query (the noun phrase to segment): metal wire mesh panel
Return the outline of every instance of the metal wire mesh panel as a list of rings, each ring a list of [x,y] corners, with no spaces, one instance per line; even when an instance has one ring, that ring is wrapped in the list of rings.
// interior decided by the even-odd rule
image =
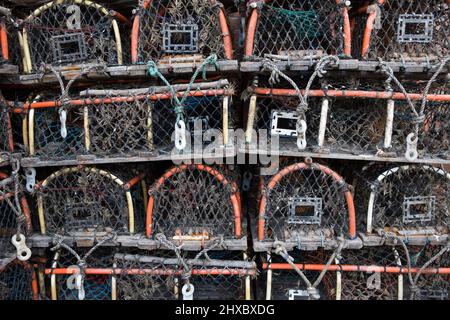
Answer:
[[[67,167],[55,172],[42,182],[36,185],[37,207],[41,232],[43,234],[53,235],[57,234],[74,236],[79,235],[87,236],[96,234],[100,232],[114,232],[124,234],[128,234],[142,231],[144,219],[142,207],[143,203],[137,200],[142,199],[141,185],[137,183],[143,179],[143,175],[133,177],[131,172],[127,173],[121,172],[118,176],[104,170],[92,167]],[[125,177],[130,176],[128,180],[119,177]]]
[[[362,50],[354,53],[359,57],[370,60],[381,58],[386,61],[411,62],[426,63],[444,58],[449,55],[449,3],[445,0],[417,1],[384,0],[380,1],[370,1],[370,5],[355,6],[356,14],[362,15],[366,21],[362,24],[355,24],[355,29],[361,29],[365,31],[355,31],[364,34],[362,38]]]
[[[347,8],[339,1],[332,0],[322,1],[315,0],[299,1],[273,0],[275,1],[249,1],[251,15],[248,23],[247,40],[245,56],[248,58],[255,57],[281,58],[295,60],[307,60],[316,59],[326,54],[342,54],[344,50],[344,24],[348,22]]]
[[[258,279],[260,292],[259,299],[274,300],[310,300],[312,299],[308,291],[308,286],[295,270],[280,257],[274,254],[268,254],[263,263],[263,271],[261,275]],[[294,263],[300,265],[304,264],[319,266],[324,265],[331,252],[321,251],[301,251],[297,250],[290,253]],[[327,272],[318,285],[317,288],[320,300],[331,300],[335,299],[336,291],[336,277],[335,272]],[[305,270],[304,275],[312,282],[319,277],[321,271]]]
[[[397,252],[394,247],[373,247],[357,250],[343,250],[339,263],[342,265],[352,265],[367,266],[363,272],[357,269],[353,272],[349,271],[340,272],[341,282],[341,286],[340,299],[345,300],[395,300],[402,299],[402,284],[404,276],[398,273],[392,273],[375,271],[375,269],[371,270],[370,266],[379,266],[383,269],[387,267],[402,267],[401,253]]]
[[[258,230],[258,240],[275,239],[282,241],[299,241],[298,239],[312,236],[321,237],[326,240],[341,236],[355,238],[355,223],[353,199],[344,180],[337,174],[323,165],[311,163],[296,163],[282,169],[274,175],[264,188],[259,207]]]
[[[38,157],[43,160],[65,160],[74,158],[78,155],[86,154],[85,140],[84,121],[82,109],[75,107],[70,107],[65,109],[67,110],[67,119],[65,123],[65,127],[67,132],[63,137],[59,108],[45,108],[38,110],[30,110],[28,117],[28,130],[30,137],[30,155]]]
[[[366,212],[366,225],[368,233],[377,232],[381,230],[394,232],[404,236],[408,236],[432,234],[438,235],[448,233],[450,224],[449,216],[450,174],[442,169],[426,165],[405,165],[391,166],[373,165],[365,168],[362,174],[362,182],[356,188],[357,197],[361,204],[361,212]]]
[[[242,237],[241,214],[241,208],[239,192],[237,185],[224,171],[217,167],[211,167],[203,165],[180,165],[169,170],[151,187],[147,215],[147,236],[153,238],[161,232],[170,240],[186,241],[193,240],[203,241],[215,238],[234,239]]]
[[[62,65],[82,63],[98,63],[110,65],[123,64],[121,32],[117,21],[124,22],[125,18],[116,12],[110,11],[92,1],[82,0],[63,0],[50,2],[35,10],[23,23],[24,49],[25,57],[24,68],[25,72],[37,71],[43,63],[51,65]]]
[[[35,295],[32,289],[33,271],[30,265],[26,263],[22,263],[15,261],[8,265],[3,269],[0,270],[0,300],[31,300],[35,299]]]
[[[232,59],[233,53],[230,33],[228,29],[227,22],[221,3],[217,1],[201,0],[176,0],[150,1],[146,0],[137,11],[134,21],[132,39],[132,57],[133,63],[145,63],[149,61],[167,60],[167,62],[183,62],[202,59],[212,54],[216,54],[219,59]]]
[[[75,283],[75,275],[84,273],[82,285],[83,294],[84,294],[83,300],[111,300],[113,296],[112,290],[113,282],[112,270],[114,249],[109,249],[103,248],[97,250],[86,259],[85,264],[86,269],[83,270],[78,267],[78,262],[74,255],[66,250],[60,250],[54,255],[49,268],[45,269],[48,290],[46,290],[47,298],[54,300],[80,300],[80,290]],[[86,254],[88,250],[78,250],[78,254]]]
[[[229,252],[212,251],[208,252],[208,259],[196,257],[195,253],[183,253],[181,259],[171,252],[157,251],[145,255],[123,254],[115,254],[115,265],[120,272],[116,276],[117,288],[117,300],[171,300],[186,299],[188,294],[193,294],[193,299],[198,300],[243,300],[249,298],[250,290],[250,279],[256,277],[256,265],[252,262],[244,260]],[[191,289],[187,290],[187,286],[192,286]]]
[[[450,266],[450,253],[445,247],[428,245],[424,247],[409,247],[409,254],[411,258],[411,266],[420,268],[418,273],[412,274],[414,285],[409,282],[406,283],[405,288],[405,295],[407,299],[416,300],[448,300],[450,295],[450,273],[438,272],[438,270],[443,270]],[[433,269],[433,272],[420,272],[420,269],[424,268]]]

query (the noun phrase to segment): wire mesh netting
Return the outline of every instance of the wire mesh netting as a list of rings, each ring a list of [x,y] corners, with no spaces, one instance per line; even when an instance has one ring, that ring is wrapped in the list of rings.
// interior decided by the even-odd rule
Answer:
[[[256,267],[255,263],[243,259],[242,252],[239,257],[237,253],[217,251],[211,251],[207,253],[208,258],[198,256],[194,253],[183,253],[180,258],[172,252],[164,251],[158,251],[139,254],[116,254],[115,259],[115,265],[120,272],[117,276],[117,300],[179,300],[186,296],[185,290],[193,295],[193,300],[245,300],[250,293],[250,280],[256,276]],[[192,285],[191,290],[186,290],[185,285]]]
[[[282,169],[276,174],[271,179],[264,187],[263,194],[260,203],[258,223],[258,237],[260,241],[265,239],[288,240],[295,241],[299,238],[314,236],[330,239],[339,236],[349,237],[349,233],[353,233],[350,237],[355,237],[354,222],[353,199],[344,180],[329,168],[319,164],[297,163]]]
[[[52,235],[94,235],[99,232],[114,232],[122,234],[128,234],[136,232],[142,232],[144,228],[144,210],[143,195],[146,191],[141,183],[143,175],[136,175],[131,171],[120,171],[117,175],[99,168],[89,167],[67,167],[55,172],[36,186],[37,208],[41,233]]]
[[[263,271],[258,279],[259,299],[274,300],[311,300],[311,296],[308,292],[308,286],[295,270],[294,270],[279,256],[275,254],[269,254],[264,260]],[[296,250],[289,253],[295,264],[322,265],[326,264],[331,252],[323,251],[302,251]],[[335,299],[336,291],[336,276],[334,271],[325,273],[317,288],[321,300],[331,300]],[[304,270],[303,273],[311,282],[315,281],[320,275],[321,271]],[[281,267],[273,268],[272,264],[281,264]]]
[[[230,176],[227,171],[217,166],[213,167],[202,165],[181,165],[168,170],[151,188],[147,216],[147,236],[154,238],[156,234],[163,233],[168,239],[179,240],[206,240],[220,237],[224,239],[234,239],[242,237],[241,214],[241,208],[239,192],[236,182]]]
[[[121,36],[121,31],[118,22],[121,16],[91,1],[83,0],[65,0],[50,2],[35,10],[23,23],[25,61],[24,66],[25,72],[38,71],[42,64],[57,65],[64,65],[76,63],[98,63],[110,65],[121,65],[124,61],[123,53],[125,52],[121,42],[126,43],[126,32]]]
[[[33,137],[32,154],[42,160],[62,160],[73,159],[81,155],[94,155],[98,157],[141,156],[155,154],[167,155],[174,151],[178,153],[174,146],[174,130],[177,117],[171,96],[171,88],[165,86],[139,89],[98,90],[90,89],[82,92],[65,106],[34,109],[31,102],[33,126],[29,126],[30,133]],[[196,83],[188,93],[184,102],[182,114],[186,124],[186,146],[183,152],[191,152],[199,142],[204,149],[208,146],[219,148],[228,142],[228,127],[234,127],[230,100],[233,90],[228,88],[229,83],[226,79],[207,83]],[[62,109],[68,113],[65,123],[66,135],[62,137],[60,115]],[[189,86],[183,84],[172,86],[180,96]]]
[[[358,250],[344,250],[338,262],[342,265],[368,266],[365,270],[345,271],[341,272],[341,290],[340,294],[342,300],[395,300],[402,299],[402,281],[405,276],[398,273],[390,273],[371,270],[371,266],[388,267],[402,267],[402,261],[401,256],[403,252],[393,247],[372,247]]]
[[[33,271],[30,265],[26,263],[22,263],[17,261],[14,261],[8,265],[3,269],[0,270],[0,300],[33,300],[34,297],[32,289]]]
[[[342,14],[342,7],[334,0],[321,1],[317,0],[299,1],[275,0],[271,1],[261,1],[253,11],[252,16],[257,14],[257,20],[254,32],[251,24],[253,20],[249,20],[249,33],[247,37],[247,47],[246,54],[247,58],[254,56],[255,57],[285,56],[291,59],[314,59],[326,54],[342,54],[344,49],[344,38],[343,34],[344,18]]]
[[[408,281],[405,286],[405,298],[413,300],[448,300],[450,295],[450,274],[434,272],[428,273],[422,271],[420,274],[416,273],[411,275],[415,281],[413,287]],[[411,264],[413,267],[434,269],[447,268],[450,266],[450,251],[444,247],[428,245],[423,247],[409,247],[409,253],[411,260]]]
[[[137,41],[133,63],[145,63],[149,61],[154,61],[179,55],[186,56],[173,59],[179,62],[192,60],[189,55],[199,56],[198,59],[206,58],[211,54],[216,54],[219,59],[231,59],[232,53],[230,39],[226,49],[225,44],[230,35],[221,3],[217,1],[201,0],[164,0],[162,1],[144,1],[142,6],[138,10],[134,22],[134,26],[138,26],[138,31],[133,34],[133,40]]]
[[[449,213],[450,203],[450,174],[441,168],[425,165],[388,165],[372,164],[364,168],[355,188],[356,202],[360,213],[360,226],[365,225],[365,229],[370,233],[382,230],[395,232],[405,236],[412,236],[422,234],[448,234],[450,225]]]
[[[357,45],[353,51],[355,57],[360,57],[371,60],[381,58],[386,61],[415,62],[426,63],[444,58],[449,55],[449,3],[445,0],[416,1],[386,0],[384,1],[370,1],[370,5],[362,3],[353,6],[355,11],[354,16],[354,32],[355,42],[363,43],[362,47]],[[383,4],[378,6],[377,2]]]

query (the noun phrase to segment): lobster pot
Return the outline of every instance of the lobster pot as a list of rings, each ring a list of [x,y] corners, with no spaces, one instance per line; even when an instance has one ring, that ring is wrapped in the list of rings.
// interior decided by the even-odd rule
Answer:
[[[35,282],[35,276],[31,266],[27,263],[18,262],[16,259],[4,268],[0,268],[0,300],[37,300],[37,296],[35,290],[32,289],[38,285]]]
[[[403,83],[411,101],[412,107],[406,100],[400,89],[395,87],[390,91],[380,82],[374,81],[370,83],[360,81],[356,84],[327,79],[327,84],[321,89],[309,90],[308,107],[304,117],[307,126],[306,133],[306,148],[301,150],[297,147],[297,135],[296,125],[299,118],[296,110],[300,102],[294,89],[262,87],[249,88],[252,94],[249,105],[246,143],[254,143],[251,130],[265,129],[271,141],[278,139],[281,152],[307,151],[333,155],[340,158],[368,155],[381,158],[434,159],[448,159],[450,152],[450,145],[448,140],[450,119],[448,95],[448,89],[443,81],[439,80],[433,83],[422,107],[423,94],[427,81],[411,81]],[[415,134],[415,125],[418,125],[417,147],[417,155],[410,155],[407,148],[408,135]]]
[[[342,258],[338,261],[344,270],[339,272],[340,282],[340,300],[403,300],[403,284],[406,280],[407,276],[399,273],[404,261],[402,257],[403,253],[400,248],[396,249],[393,247],[371,247],[358,250],[342,250]],[[394,267],[394,272],[387,272],[387,267]]]
[[[219,238],[226,240],[239,239],[243,236],[241,222],[241,207],[239,191],[236,184],[225,171],[218,167],[211,167],[204,165],[196,164],[173,167],[157,180],[151,188],[147,210],[147,237],[154,239],[159,234],[164,234],[168,240],[179,241],[204,241]]]
[[[299,243],[300,239],[310,240],[315,237],[324,240],[332,239],[338,236],[342,236],[354,238],[356,234],[355,227],[355,217],[352,197],[343,178],[329,168],[319,164],[301,163],[296,163],[282,169],[271,178],[264,188],[259,207],[258,230],[258,240],[278,240]]]
[[[381,166],[373,165],[366,167],[363,171],[363,177],[365,181],[361,183],[361,189],[357,188],[358,200],[362,205],[361,212],[367,212],[366,223],[368,233],[376,233],[381,230],[387,230],[396,232],[403,236],[424,235],[428,234],[439,235],[448,233],[450,224],[449,216],[450,200],[450,174],[442,169],[426,165]]]
[[[45,289],[45,298],[53,300],[80,300],[80,290],[75,286],[76,281],[75,278],[80,270],[77,264],[77,259],[70,253],[66,250],[59,250],[54,255],[50,267],[45,269],[45,276],[46,282]],[[84,295],[84,300],[112,300],[113,296],[112,288],[113,284],[112,266],[113,262],[113,249],[100,248],[94,251],[86,260],[87,269],[83,283]],[[76,250],[81,257],[88,252],[86,250]]]
[[[245,55],[247,59],[259,57],[276,58],[287,60],[313,60],[327,54],[331,55],[350,54],[350,49],[344,49],[346,41],[350,41],[350,33],[347,7],[341,5],[339,0],[328,0],[324,1],[316,0],[299,1],[277,0],[272,0],[249,4],[251,12],[248,24]],[[343,37],[346,30],[348,37]],[[346,25],[348,29],[344,30]]]
[[[219,59],[233,59],[233,54],[231,36],[222,4],[215,0],[182,0],[176,1],[172,0],[154,1],[145,0],[137,10],[133,23],[132,42],[132,63],[145,63],[152,61],[169,64],[173,62],[189,62],[202,60],[212,54],[216,54]]]
[[[9,110],[4,104],[0,102],[0,153],[5,153],[10,152],[14,150],[14,144],[12,130],[12,126],[10,114]],[[1,165],[1,160],[0,163]]]
[[[23,36],[24,40],[24,71],[28,73],[38,71],[42,63],[54,66],[64,66],[82,64],[93,64],[122,65],[124,61],[123,46],[126,36],[118,25],[127,22],[120,14],[109,10],[94,2],[86,0],[59,0],[46,3],[35,11],[24,20]]]
[[[30,155],[45,161],[74,160],[79,156],[87,155],[105,158],[159,155],[168,155],[173,151],[180,153],[191,152],[198,146],[202,149],[208,146],[221,150],[223,146],[228,144],[228,129],[233,126],[231,103],[232,90],[228,89],[229,83],[226,79],[213,82],[194,84],[188,92],[183,90],[189,89],[187,85],[174,85],[170,87],[152,87],[140,89],[101,90],[91,89],[81,92],[79,96],[68,101],[67,105],[62,106],[60,101],[36,100],[24,105],[29,108],[28,121],[28,132],[30,144]],[[172,103],[172,88],[180,98],[186,96],[183,103],[182,117],[186,128],[184,132],[186,144],[182,152],[174,148],[174,134],[177,117]],[[61,114],[64,110],[67,114],[65,123],[61,122]],[[66,132],[62,134],[63,126]]]
[[[446,247],[440,246],[432,246],[430,245],[425,247],[409,247],[410,255],[413,257],[411,262],[413,266],[420,268],[424,267],[427,263],[427,268],[431,272],[423,271],[418,275],[419,273],[412,274],[415,278],[418,274],[414,290],[408,281],[405,285],[405,298],[413,300],[449,300],[450,294],[450,271],[447,270],[450,265],[450,255],[448,251],[444,252]],[[434,261],[431,261],[434,257]]]
[[[259,284],[260,294],[259,299],[272,300],[313,300],[307,290],[308,286],[296,271],[283,259],[279,256],[274,254],[268,254],[263,263],[263,270],[258,280]],[[296,250],[289,253],[293,259],[294,263],[299,265],[306,264],[313,266],[315,270],[301,270],[311,283],[315,282],[321,272],[319,267],[324,265],[329,257],[330,252],[320,250],[316,251],[302,251]],[[317,287],[320,300],[334,300],[336,297],[336,276],[335,272],[327,272],[322,279]]]
[[[84,236],[113,231],[120,234],[130,234],[143,231],[144,221],[144,203],[143,199],[146,195],[146,185],[143,179],[144,175],[137,175],[129,174],[128,179],[123,179],[128,175],[123,171],[117,176],[103,169],[92,167],[66,167],[55,172],[44,180],[36,185],[37,207],[39,218],[40,230],[42,234],[52,235],[56,234],[72,236],[82,235]]]
[[[351,22],[354,32],[353,36],[361,43],[353,49],[354,56],[370,60],[376,60],[380,58],[386,61],[407,62],[413,62],[427,64],[431,61],[443,60],[449,53],[449,36],[448,31],[450,26],[449,21],[449,4],[447,0],[413,1],[389,0],[382,0],[353,6],[355,11],[351,13]]]
[[[120,272],[116,278],[118,300],[177,300],[186,299],[185,291],[192,292],[187,286],[183,277],[188,277],[193,290],[193,300],[239,300],[250,299],[250,282],[256,275],[256,266],[254,262],[250,262],[229,252],[208,251],[208,259],[195,257],[196,253],[187,254],[183,253],[182,259],[190,267],[186,272],[178,258],[173,252],[159,251],[153,252],[149,255],[143,255],[115,254],[115,265]]]

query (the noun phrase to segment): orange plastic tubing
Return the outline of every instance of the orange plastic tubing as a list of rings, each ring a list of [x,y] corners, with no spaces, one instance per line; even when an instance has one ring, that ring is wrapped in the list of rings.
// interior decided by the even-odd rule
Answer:
[[[82,106],[106,104],[129,102],[138,101],[146,99],[154,101],[171,99],[172,94],[168,93],[160,93],[162,94],[143,95],[119,97],[87,99],[80,99],[70,100],[69,103],[72,106]],[[61,107],[61,101],[53,100],[55,101],[48,101],[19,104],[19,107],[14,108],[16,104],[15,102],[8,101],[7,105],[13,108],[13,113],[21,113],[25,110],[34,109]],[[213,89],[209,90],[190,91],[187,96],[190,97],[219,96],[230,95],[231,91],[224,89]],[[182,97],[185,92],[177,92],[177,97]]]
[[[351,56],[351,43],[352,35],[349,17],[348,8],[346,6],[342,8],[343,23],[344,39],[344,54],[347,56]]]
[[[304,163],[296,163],[285,168],[280,171],[272,177],[268,184],[268,189],[271,190],[280,182],[282,178],[294,171],[311,168],[311,165]],[[350,191],[346,190],[344,193],[348,209],[349,221],[349,235],[351,239],[356,238],[356,229],[355,210],[354,206],[353,197]],[[263,193],[261,197],[259,209],[258,222],[258,241],[264,241],[265,216],[267,196],[267,193]],[[319,169],[321,171],[325,174],[332,177],[338,184],[345,183],[342,177],[328,167],[319,164],[315,164],[315,168]]]
[[[365,91],[353,90],[327,90],[326,92],[323,90],[309,90],[309,97],[325,97],[348,98],[356,98],[379,99],[406,100],[406,96],[400,92]],[[290,96],[298,96],[298,93],[293,89],[260,88],[250,89],[252,93],[260,95]],[[429,101],[440,102],[446,102],[450,101],[450,94],[431,94],[426,96]],[[420,101],[423,99],[423,94],[409,93],[407,95],[411,100]],[[305,90],[301,90],[301,94],[305,94]]]
[[[134,18],[133,23],[131,37],[131,55],[132,63],[135,64],[138,62],[138,39],[139,35],[140,17],[138,13]]]
[[[112,274],[143,275],[147,274],[154,275],[182,275],[183,271],[181,270],[159,269],[146,269],[132,268],[128,269],[114,268],[86,268],[84,271],[86,275],[114,275]],[[257,273],[253,270],[241,269],[215,269],[193,269],[190,274],[194,275],[254,275]],[[45,270],[45,274],[66,275],[74,274],[77,270],[70,268],[59,268],[53,269],[49,268]]]
[[[330,265],[326,270],[333,271],[362,272],[392,273],[408,273],[408,267],[379,266],[353,265]],[[289,264],[285,263],[271,263],[270,265],[267,263],[263,263],[263,269],[280,270],[291,270],[293,269]],[[327,265],[321,264],[295,264],[298,268],[302,270],[317,271],[321,271],[325,269]],[[450,274],[450,267],[445,267],[443,268],[427,268],[423,269],[421,273],[426,274]],[[410,269],[411,273],[416,273],[421,269],[416,267]]]
[[[168,171],[161,177],[157,181],[152,189],[154,190],[158,190],[168,178],[180,172],[188,169],[193,167],[200,171],[204,171],[210,174],[216,178],[219,182],[226,186],[230,183],[221,173],[211,167],[199,164],[194,165],[183,165],[174,167]],[[238,192],[237,190],[235,193],[231,194],[230,198],[233,208],[235,224],[235,236],[240,239],[242,235],[241,224],[241,217],[240,206]],[[154,197],[151,192],[147,208],[146,225],[146,236],[150,237],[152,233],[153,210],[154,204]]]
[[[249,57],[253,55],[254,44],[256,29],[256,27],[258,19],[258,13],[257,9],[253,9],[248,23],[246,40],[245,53],[245,57]]]
[[[6,26],[4,22],[3,22],[1,23],[0,24],[0,35],[1,49],[2,55],[4,60],[9,60],[8,41],[7,35]]]
[[[143,179],[146,175],[145,173],[141,173],[141,174],[133,178],[124,185],[125,190],[129,190],[137,183]]]

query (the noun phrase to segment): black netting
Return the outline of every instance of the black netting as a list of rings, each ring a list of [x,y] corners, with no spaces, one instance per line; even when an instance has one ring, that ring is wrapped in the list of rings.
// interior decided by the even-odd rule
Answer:
[[[32,283],[32,270],[30,265],[26,263],[22,263],[14,261],[0,271],[0,300],[33,300]]]
[[[227,239],[240,238],[242,234],[239,192],[235,181],[219,167],[210,167],[202,165],[182,165],[169,170],[151,188],[149,204],[150,205],[152,224],[148,226],[151,230],[152,237],[159,233],[163,233],[166,237],[174,240],[205,239],[220,237]]]
[[[373,25],[370,35],[370,42],[367,52],[353,50],[356,57],[361,57],[369,59],[376,59],[381,58],[387,61],[410,61],[426,63],[435,60],[439,60],[447,56],[449,52],[449,5],[446,0],[414,1],[386,0],[382,6],[372,5],[368,11],[376,12],[377,16],[373,24],[367,23],[363,20],[368,19],[367,10],[363,10],[355,24],[356,37],[366,29]],[[359,6],[354,6],[356,11]]]
[[[341,257],[339,261],[341,265],[369,266],[368,270],[362,271],[347,271],[341,272],[341,300],[395,300],[399,299],[399,279],[404,276],[404,281],[407,281],[405,276],[398,273],[379,272],[380,270],[374,272],[370,270],[370,266],[389,267],[402,267],[402,261],[401,257],[403,253],[401,248],[387,247],[375,247],[371,248],[365,248],[358,250],[343,250]]]
[[[138,34],[133,36],[137,38],[137,56],[134,62],[145,63],[151,60],[154,61],[179,55],[198,54],[200,59],[205,58],[212,54],[216,54],[220,60],[225,58],[224,39],[225,31],[221,29],[219,14],[222,9],[222,5],[218,1],[198,0],[164,0],[162,1],[144,1],[143,6],[139,8],[137,14],[135,22],[139,21],[139,29]],[[185,56],[186,61],[191,61],[192,59]],[[181,57],[180,63],[183,61],[183,57]]]
[[[327,54],[341,54],[343,51],[343,29],[344,19],[341,13],[341,7],[333,0],[322,1],[318,0],[298,1],[275,0],[271,1],[262,2],[261,7],[253,10],[258,10],[258,19],[254,36],[253,52],[247,52],[248,56],[264,57],[268,55],[275,55],[288,56],[292,59],[309,59]]]
[[[124,234],[144,231],[144,214],[142,196],[143,192],[141,183],[131,184],[131,189],[126,188],[126,184],[133,178],[133,174],[122,172],[116,175],[102,169],[90,167],[67,167],[55,172],[37,186],[37,209],[40,215],[41,233],[44,227],[47,234],[83,235],[94,234],[98,232],[108,232],[112,231]]]
[[[266,185],[263,192],[264,196],[261,202],[263,206],[260,210],[260,219],[264,219],[264,238],[296,241],[297,238],[315,235],[327,239],[342,235],[348,237],[349,227],[349,211],[347,207],[345,181],[332,175],[327,167],[315,164],[298,163],[281,169]]]
[[[119,45],[112,23],[117,21],[113,14],[103,7],[93,2],[85,0],[80,1],[64,0],[65,1],[50,2],[36,10],[24,21],[23,30],[24,36],[27,41],[31,61],[25,69],[29,71],[37,71],[42,63],[54,65],[65,65],[73,63],[100,63],[110,65],[122,64],[126,45],[118,51],[120,45],[127,42],[126,33],[121,35],[122,40]],[[119,35],[120,30],[118,26]]]
[[[417,278],[417,274],[413,274],[413,278],[417,279],[414,287],[412,287],[408,281],[405,286],[405,296],[407,299],[420,300],[448,300],[450,296],[450,274],[448,273],[439,274],[435,272],[428,273],[422,272]],[[428,245],[424,247],[409,247],[409,252],[411,259],[411,263],[413,267],[421,268],[425,267],[434,269],[439,268],[448,268],[450,265],[450,254],[448,250],[442,254],[442,250],[445,247]]]
[[[195,259],[195,253],[182,253],[182,259],[188,266],[189,271],[184,268],[182,263],[173,252],[163,251],[158,251],[140,255],[129,255],[119,254],[115,256],[115,264],[120,272],[116,277],[117,285],[117,300],[177,300],[183,298],[182,290],[187,277],[194,288],[193,300],[242,300],[246,298],[246,279],[253,278],[256,274],[256,267],[254,263],[245,260],[233,253],[213,251],[208,253],[209,259],[202,257]]]
[[[13,141],[10,114],[9,110],[0,100],[0,153],[12,151],[13,147]]]

